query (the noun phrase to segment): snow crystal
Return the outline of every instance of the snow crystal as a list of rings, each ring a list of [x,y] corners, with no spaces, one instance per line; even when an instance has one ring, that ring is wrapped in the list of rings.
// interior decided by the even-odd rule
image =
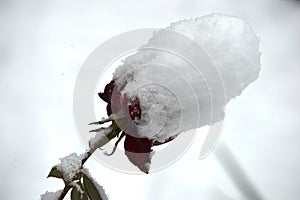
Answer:
[[[48,192],[48,191],[44,194],[41,195],[41,200],[57,200],[61,194],[62,192],[62,190],[60,190],[56,192]]]
[[[61,163],[62,164],[57,165],[57,169],[61,172],[62,172],[63,178],[65,181],[72,181],[73,177],[78,173],[81,167],[82,163],[82,157],[77,155],[76,153],[73,153],[65,157],[60,159]]]
[[[133,55],[126,58],[123,63],[116,70],[113,76],[122,95],[132,97],[136,96],[139,98],[142,115],[141,123],[136,126],[137,135],[150,138],[161,142],[182,132],[199,127],[216,123],[224,118],[224,107],[230,100],[239,95],[252,82],[258,78],[260,67],[259,39],[255,34],[250,25],[240,18],[221,14],[213,14],[205,16],[173,23],[168,27],[155,32],[147,44],[143,46]]]

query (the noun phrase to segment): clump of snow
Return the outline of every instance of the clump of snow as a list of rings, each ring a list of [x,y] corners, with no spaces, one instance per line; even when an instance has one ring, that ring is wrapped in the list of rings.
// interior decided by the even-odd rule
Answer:
[[[105,191],[101,185],[99,185],[99,184],[90,174],[88,170],[89,169],[84,168],[82,171],[83,174],[89,178],[89,180],[93,182],[96,188],[102,199],[103,200],[107,200],[109,199],[107,193],[106,195]]]
[[[103,146],[104,145],[109,142],[109,139],[107,138],[107,134],[111,132],[113,128],[109,127],[108,128],[102,129],[98,132],[97,132],[95,136],[91,138],[89,142],[89,146],[91,150],[92,151]]]
[[[80,171],[82,163],[82,157],[77,155],[76,153],[73,153],[65,157],[60,159],[61,162],[58,166],[57,164],[57,169],[61,172],[65,181],[72,181],[72,180],[76,174]]]
[[[259,39],[249,24],[240,18],[222,14],[213,14],[205,16],[173,23],[168,27],[155,32],[147,44],[143,46],[133,55],[126,58],[123,63],[116,70],[113,77],[122,95],[139,98],[142,115],[140,123],[136,127],[136,135],[153,139],[162,142],[182,132],[218,122],[224,118],[224,107],[233,98],[240,95],[249,84],[258,78],[260,67]]]
[[[57,200],[61,194],[62,192],[62,190],[60,190],[56,192],[48,192],[48,191],[44,194],[41,195],[41,200]]]

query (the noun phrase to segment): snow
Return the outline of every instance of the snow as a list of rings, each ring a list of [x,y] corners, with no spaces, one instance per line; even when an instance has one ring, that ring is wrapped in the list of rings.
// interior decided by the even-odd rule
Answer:
[[[60,190],[56,192],[48,192],[48,191],[44,194],[41,195],[41,200],[57,200],[61,194],[62,192],[62,190]]]
[[[108,142],[109,142],[109,139],[106,137],[108,133],[109,133],[113,130],[112,129],[111,127],[107,127],[109,128],[102,129],[98,132],[96,134],[93,138],[91,138],[89,142],[89,146],[91,150],[92,151],[93,151],[98,148],[103,146],[104,145]]]
[[[82,157],[77,155],[76,153],[73,153],[65,157],[60,159],[61,162],[58,166],[57,164],[57,168],[61,173],[62,171],[63,179],[66,181],[72,181],[73,177],[79,172],[82,164]]]
[[[113,77],[122,95],[139,98],[142,115],[140,123],[136,126],[136,135],[153,139],[162,142],[171,137],[188,130],[216,123],[224,118],[224,107],[230,100],[240,95],[249,84],[258,78],[260,70],[260,61],[259,40],[249,24],[240,18],[222,14],[213,14],[197,18],[184,20],[173,23],[168,27],[155,32],[147,44],[141,47],[134,55],[127,57],[114,73]]]

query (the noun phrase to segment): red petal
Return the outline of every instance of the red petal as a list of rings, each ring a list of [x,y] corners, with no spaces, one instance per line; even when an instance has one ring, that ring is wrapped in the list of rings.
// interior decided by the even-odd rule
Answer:
[[[152,145],[152,141],[147,138],[140,138],[134,137],[128,134],[126,134],[125,142],[124,143],[125,153],[129,160],[135,165],[142,171],[148,174],[151,161],[151,156],[152,148],[151,150]]]
[[[104,101],[108,103],[109,103],[111,99],[112,93],[114,89],[115,83],[114,85],[115,81],[113,79],[110,83],[105,86],[104,93],[98,93],[99,97]]]

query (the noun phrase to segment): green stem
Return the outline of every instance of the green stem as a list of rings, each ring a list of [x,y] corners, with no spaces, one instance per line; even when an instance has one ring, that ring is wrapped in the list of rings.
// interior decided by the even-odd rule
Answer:
[[[59,196],[58,200],[63,200],[66,195],[71,188],[71,186],[66,185],[63,190],[60,196]]]

